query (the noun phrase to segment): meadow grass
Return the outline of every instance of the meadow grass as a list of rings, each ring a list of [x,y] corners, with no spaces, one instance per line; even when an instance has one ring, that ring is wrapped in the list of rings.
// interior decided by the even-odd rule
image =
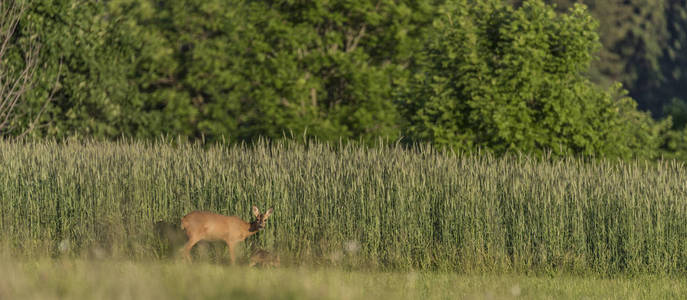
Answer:
[[[202,263],[188,264],[176,262],[149,262],[77,260],[68,259],[56,260],[44,260],[22,262],[2,261],[0,267],[5,275],[0,282],[0,298],[5,299],[352,299],[681,299],[687,292],[687,283],[683,280],[649,276],[609,278],[567,276],[551,277],[514,275],[484,276],[429,272],[412,272],[343,271],[339,269],[321,268],[290,268],[268,269],[233,267]]]
[[[687,269],[687,176],[684,164],[668,160],[658,162],[538,158],[522,155],[493,156],[485,153],[464,154],[440,151],[422,146],[409,149],[389,144],[371,148],[349,144],[299,143],[283,141],[208,147],[185,143],[117,142],[20,142],[0,141],[0,244],[12,257],[103,257],[141,261],[165,256],[165,247],[155,233],[154,224],[162,220],[176,225],[183,215],[197,208],[248,219],[251,205],[276,209],[265,230],[249,239],[244,247],[252,245],[280,253],[286,266],[329,266],[361,270],[428,270],[466,274],[514,273],[519,274],[660,274],[683,275]]]

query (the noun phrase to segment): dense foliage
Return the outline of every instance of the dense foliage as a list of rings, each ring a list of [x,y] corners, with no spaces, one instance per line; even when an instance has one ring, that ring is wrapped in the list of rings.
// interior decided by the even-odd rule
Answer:
[[[650,117],[635,111],[635,105],[615,88],[605,91],[595,86],[582,74],[592,61],[592,54],[598,45],[598,37],[594,32],[596,24],[581,6],[576,6],[566,15],[557,15],[551,7],[539,2],[527,2],[517,9],[497,1],[485,1],[481,4],[473,4],[469,1],[455,1],[442,9],[427,37],[426,61],[409,85],[406,103],[409,135],[418,139],[467,150],[477,147],[491,149],[501,152],[512,150],[531,152],[550,150],[558,154],[580,153],[588,155],[601,154],[624,157],[652,155],[647,149],[656,149],[661,141],[659,135],[660,125],[656,125]]]
[[[366,140],[382,137],[396,138],[399,134],[398,115],[391,99],[391,81],[394,75],[403,73],[401,65],[410,58],[417,26],[428,18],[422,11],[430,9],[414,2],[378,1],[341,1],[300,4],[287,1],[259,2],[227,1],[174,1],[162,3],[155,1],[113,1],[111,13],[128,19],[125,25],[135,40],[140,41],[133,80],[139,87],[137,97],[143,105],[145,120],[134,134],[138,136],[157,136],[160,132],[214,138],[223,136],[246,139],[258,136],[281,137],[285,132],[304,133],[324,139],[359,138]]]
[[[682,99],[675,96],[665,113],[673,116],[674,131],[667,132],[671,121],[656,122],[640,111],[616,81],[624,83],[632,96],[637,94],[634,77],[655,75],[680,86],[680,69],[643,68],[666,64],[679,65],[682,21],[679,6],[670,5],[669,32],[675,33],[664,43],[647,44],[646,58],[612,56],[613,46],[635,43],[623,38],[609,40],[608,26],[602,18],[600,39],[593,16],[609,6],[590,2],[591,11],[560,1],[558,10],[541,0],[519,1],[474,0],[332,1],[309,2],[287,1],[152,0],[68,1],[33,0],[13,36],[9,54],[2,63],[20,70],[26,40],[39,40],[41,63],[33,86],[16,112],[27,115],[21,124],[34,124],[30,116],[41,116],[30,135],[36,138],[82,136],[111,139],[120,137],[155,138],[164,135],[189,137],[206,141],[240,141],[262,137],[304,136],[327,140],[352,139],[371,144],[378,139],[429,142],[456,149],[488,149],[500,153],[508,151],[623,157],[684,156]],[[638,38],[643,42],[657,35],[648,22],[623,26],[649,28]],[[656,7],[647,6],[638,11],[654,21]],[[2,136],[16,136],[21,129],[0,132]],[[54,93],[44,113],[39,114],[48,95]],[[613,65],[618,59],[638,69]],[[658,55],[665,48],[667,57]]]
[[[564,12],[578,2],[588,5],[590,14],[599,21],[599,33],[603,48],[599,52],[599,59],[590,70],[591,79],[607,87],[617,81],[622,83],[629,90],[630,96],[638,101],[640,109],[650,110],[655,117],[674,116],[674,111],[667,111],[674,101],[685,103],[685,69],[687,65],[684,58],[685,32],[687,25],[687,6],[684,0],[673,1],[657,0],[547,0],[546,2],[556,7],[559,12]],[[510,0],[506,1],[520,6],[523,0]],[[684,122],[675,122],[676,127],[683,128]]]

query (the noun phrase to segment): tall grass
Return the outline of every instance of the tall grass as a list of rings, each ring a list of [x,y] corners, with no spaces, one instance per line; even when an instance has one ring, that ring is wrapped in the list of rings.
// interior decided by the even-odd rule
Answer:
[[[514,155],[499,158],[486,154],[441,153],[425,146],[409,150],[389,145],[376,148],[316,143],[261,142],[251,145],[217,146],[205,150],[196,145],[134,142],[47,142],[21,143],[0,141],[0,243],[12,254],[27,257],[55,256],[63,252],[77,257],[98,249],[111,257],[150,258],[160,253],[152,227],[158,219],[178,223],[180,217],[196,208],[249,218],[250,205],[276,208],[265,230],[251,240],[263,247],[273,249],[297,263],[345,265],[383,269],[433,269],[466,272],[493,272],[652,273],[684,274],[687,269],[687,175],[684,164],[673,162],[634,162],[568,159],[556,160]]]

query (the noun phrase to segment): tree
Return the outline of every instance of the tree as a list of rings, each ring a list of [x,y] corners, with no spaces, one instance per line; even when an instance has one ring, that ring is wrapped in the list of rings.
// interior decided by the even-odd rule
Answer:
[[[167,2],[118,0],[110,2],[109,11],[113,17],[127,19],[122,25],[137,43],[136,68],[129,79],[139,89],[134,98],[143,112],[142,122],[134,126],[137,136],[156,136],[161,132],[214,140],[224,137],[244,140],[260,136],[278,138],[290,132],[330,140],[349,138],[372,141],[379,137],[396,138],[400,133],[398,112],[392,98],[392,83],[397,78],[405,76],[420,28],[429,21],[434,10],[429,1],[339,1],[317,2],[269,1],[256,2],[179,0]]]
[[[667,15],[667,28],[670,34],[667,45],[664,49],[660,62],[662,74],[660,88],[656,89],[657,96],[667,104],[663,107],[663,115],[672,117],[674,128],[681,131],[687,124],[687,90],[687,57],[684,55],[687,44],[687,1],[682,0],[668,2]]]
[[[539,0],[527,1],[517,8],[495,1],[458,1],[447,4],[429,32],[421,68],[402,97],[405,115],[409,121],[407,134],[412,140],[429,141],[447,147],[466,150],[485,148],[499,152],[512,151],[535,152],[551,151],[557,155],[572,154],[630,157],[634,156],[655,157],[660,141],[659,134],[667,124],[657,124],[646,114],[637,111],[634,101],[626,96],[618,85],[605,90],[591,83],[584,75],[600,45],[594,20],[581,5],[576,5],[566,14],[557,14],[552,7]]]
[[[661,109],[671,99],[664,99],[661,95],[661,91],[665,86],[662,79],[662,69],[664,65],[660,63],[663,52],[670,38],[670,34],[667,29],[666,6],[666,1],[658,0],[550,0],[545,2],[555,5],[557,12],[565,12],[577,3],[582,3],[588,6],[589,13],[597,19],[599,23],[598,30],[601,43],[603,47],[599,48],[595,62],[588,72],[592,81],[605,87],[609,87],[616,82],[622,83],[629,91],[629,95],[637,101],[641,110],[650,110],[655,117],[663,117]],[[511,0],[517,4],[522,4],[523,0]]]
[[[134,55],[126,34],[119,30],[118,19],[112,19],[105,13],[103,4],[92,1],[58,1],[37,0],[26,3],[26,9],[20,20],[10,44],[13,49],[25,49],[24,44],[30,41],[40,41],[41,51],[37,52],[36,59],[41,62],[40,70],[34,73],[32,89],[26,90],[23,96],[25,100],[21,108],[29,112],[40,111],[39,118],[40,127],[30,134],[37,136],[48,136],[63,138],[74,135],[89,136],[99,138],[110,138],[129,134],[129,118],[137,116],[130,109],[129,100],[131,89],[126,76],[132,65],[126,60]],[[19,55],[7,56],[6,65],[16,69],[25,65],[25,60]],[[29,123],[28,119],[23,117],[18,120],[24,124]],[[47,98],[53,99],[49,103],[45,104]]]
[[[0,136],[5,137],[16,135],[24,136],[34,129],[38,120],[49,102],[49,98],[45,99],[43,104],[38,112],[33,112],[22,106],[26,92],[33,86],[34,74],[38,67],[38,61],[39,45],[35,39],[31,38],[18,39],[15,35],[19,22],[26,12],[26,3],[21,1],[10,1],[8,2],[0,2]],[[22,64],[18,65],[9,64],[8,61],[12,58],[20,60]]]

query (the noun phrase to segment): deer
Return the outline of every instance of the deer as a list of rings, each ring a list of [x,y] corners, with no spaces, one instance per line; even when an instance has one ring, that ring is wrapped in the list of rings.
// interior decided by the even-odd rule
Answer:
[[[255,220],[249,223],[236,216],[226,216],[206,211],[194,211],[184,216],[181,220],[181,227],[186,233],[188,240],[182,249],[185,259],[190,262],[191,258],[190,252],[194,245],[201,241],[224,241],[227,245],[230,255],[231,265],[235,264],[234,246],[265,227],[266,221],[273,212],[273,208],[268,209],[263,215],[256,206],[252,206],[252,210]]]
[[[280,256],[278,255],[262,249],[254,250],[250,257],[249,262],[249,267],[259,266],[264,267],[280,267]]]
[[[160,255],[164,257],[171,257],[174,253],[172,249],[180,248],[186,241],[186,236],[183,230],[181,230],[176,222],[171,222],[160,220],[155,223],[153,227],[158,242],[160,247]]]

